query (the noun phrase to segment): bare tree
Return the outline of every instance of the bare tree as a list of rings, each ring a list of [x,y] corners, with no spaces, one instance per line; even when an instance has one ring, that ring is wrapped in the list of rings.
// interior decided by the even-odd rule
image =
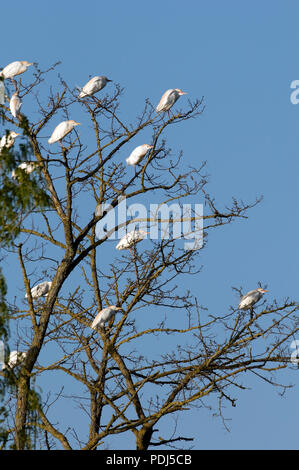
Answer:
[[[7,420],[8,438],[3,447],[13,444],[16,449],[32,448],[99,449],[109,445],[109,437],[124,433],[133,433],[138,450],[191,441],[193,436],[181,436],[175,428],[163,437],[159,431],[159,422],[169,416],[176,417],[185,410],[205,406],[210,394],[218,396],[220,417],[224,401],[234,404],[234,389],[243,389],[244,373],[252,373],[276,386],[273,373],[290,366],[289,343],[298,329],[294,314],[298,307],[287,298],[283,304],[261,304],[252,316],[233,307],[227,312],[209,314],[200,304],[199,294],[181,286],[188,285],[188,277],[200,273],[199,260],[209,232],[246,215],[260,200],[250,203],[234,200],[222,208],[209,193],[205,161],[196,168],[185,168],[181,152],[175,152],[166,145],[165,134],[170,125],[182,132],[189,120],[203,114],[205,100],[178,102],[173,108],[174,114],[157,114],[149,99],[133,123],[124,122],[121,106],[122,90],[119,85],[109,86],[98,95],[79,98],[78,90],[73,90],[61,79],[45,100],[44,91],[53,69],[44,72],[35,67],[34,82],[25,85],[25,79],[5,84],[8,95],[17,87],[21,97],[27,96],[35,108],[35,121],[19,113],[17,121],[12,118],[7,104],[0,105],[6,124],[23,128],[32,148],[32,160],[38,163],[36,170],[51,201],[48,209],[24,211],[17,215],[21,232],[13,248],[6,251],[7,258],[17,256],[24,283],[25,300],[16,299],[10,305],[10,323],[17,333],[19,349],[27,353],[24,362],[2,372],[2,380],[11,380],[12,386],[8,395],[10,413]],[[144,250],[141,243],[124,252],[115,251],[110,264],[103,264],[103,250],[111,249],[111,235],[132,223],[131,219],[110,226],[98,236],[97,227],[124,201],[157,201],[161,204],[177,203],[181,208],[186,198],[193,196],[204,202],[204,236],[201,250],[185,249],[171,229],[173,222],[169,220],[170,236],[150,241],[150,249]],[[124,151],[129,154],[134,147],[134,138],[145,130],[151,133],[151,149],[134,172],[116,157]],[[52,118],[74,119],[76,113],[81,115],[85,125],[75,129],[59,143],[47,146],[44,139],[53,131]],[[90,326],[97,313],[111,304],[123,308],[105,326],[94,330]],[[65,417],[54,414],[58,402],[77,403],[78,426],[67,424]],[[45,279],[53,282],[46,297],[33,298],[31,288]],[[61,384],[60,393],[45,388],[38,396],[35,387],[43,376],[51,377],[51,383]],[[149,217],[133,219],[149,228],[153,218]],[[145,352],[145,344],[153,344],[154,353],[150,358]],[[65,395],[64,384],[71,382],[74,393]],[[185,215],[190,222],[197,220],[197,214]],[[91,127],[87,142],[84,132]],[[16,177],[14,185],[22,184]]]

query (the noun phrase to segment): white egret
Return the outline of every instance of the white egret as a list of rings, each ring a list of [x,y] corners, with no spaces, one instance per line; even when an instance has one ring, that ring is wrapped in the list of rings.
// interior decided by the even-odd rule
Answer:
[[[96,93],[105,87],[107,83],[113,81],[104,76],[95,76],[86,83],[82,89],[79,95],[80,99],[86,96],[90,96]]]
[[[18,97],[18,92],[16,92],[11,96],[10,103],[10,109],[12,116],[16,118],[19,111],[22,105],[22,102],[19,96]]]
[[[26,61],[14,61],[6,66],[0,73],[0,76],[4,78],[4,79],[11,78],[12,78],[17,75],[24,73],[30,65],[34,65],[33,64]]]
[[[95,216],[98,217],[102,217],[105,209],[105,204],[101,203],[98,203],[96,206],[95,212]]]
[[[11,351],[7,365],[5,364],[2,365],[2,370],[5,370],[7,367],[12,368],[19,364],[20,363],[25,359],[27,354],[26,352],[12,351]]]
[[[259,301],[265,292],[269,292],[267,290],[260,288],[256,288],[258,289],[252,290],[250,291],[243,296],[240,301],[238,308],[242,310],[246,310],[251,309],[251,314],[252,312],[253,306]]]
[[[7,148],[7,149],[12,147],[14,143],[16,136],[17,138],[20,134],[13,131],[10,131],[2,137],[0,143],[0,152],[4,147]]]
[[[44,282],[39,284],[31,289],[31,295],[34,300],[43,296],[47,297],[49,293],[52,283],[52,281],[46,281]],[[27,298],[27,294],[26,292],[25,298]]]
[[[5,89],[4,85],[3,80],[0,80],[0,104],[3,105],[5,101]]]
[[[163,94],[159,103],[156,108],[156,110],[159,114],[159,112],[164,112],[168,111],[169,113],[170,108],[173,106],[180,96],[186,94],[186,93],[179,89],[169,89]]]
[[[32,173],[39,165],[37,162],[23,162],[17,166],[24,171],[28,174]],[[12,178],[15,179],[16,177],[16,173],[14,169],[11,174]]]
[[[76,126],[81,124],[79,123],[78,123],[73,120],[68,120],[60,123],[54,130],[51,136],[48,141],[51,144],[62,140],[68,133],[72,131],[72,129]]]
[[[100,311],[97,315],[93,321],[91,325],[91,328],[95,329],[98,327],[102,328],[105,325],[103,324],[107,322],[120,310],[123,308],[112,305],[105,308]]]
[[[135,167],[135,172],[136,170],[136,166],[142,159],[146,154],[148,151],[148,150],[153,148],[153,146],[146,144],[144,144],[137,147],[133,150],[128,158],[126,158],[126,163]]]
[[[148,232],[147,232],[143,230],[135,230],[134,228],[134,230],[126,234],[120,241],[116,246],[116,249],[121,250],[126,249],[130,249],[134,245],[144,239]]]

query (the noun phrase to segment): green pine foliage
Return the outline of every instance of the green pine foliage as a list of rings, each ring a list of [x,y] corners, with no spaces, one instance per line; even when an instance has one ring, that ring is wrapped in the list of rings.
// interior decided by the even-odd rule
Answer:
[[[29,174],[17,167],[21,162],[30,161],[27,156],[32,154],[31,149],[29,144],[21,143],[17,152],[11,149],[4,148],[0,154],[0,246],[8,245],[16,238],[19,232],[19,222],[21,217],[29,211],[38,210],[42,210],[49,206],[50,202],[48,194],[44,190],[40,173],[38,168],[33,173]],[[13,169],[15,172],[15,179],[11,176]]]
[[[39,167],[30,174],[16,167],[21,163],[27,161],[34,161],[32,147],[27,141],[26,135],[28,126],[27,120],[23,118],[21,124],[24,135],[20,144],[15,143],[13,147],[9,148],[5,148],[0,151],[0,249],[11,245],[16,239],[20,232],[20,222],[25,215],[32,211],[41,211],[50,206],[50,199],[44,188],[42,176]],[[5,279],[0,266],[0,340],[6,344],[9,336],[9,310],[6,301],[6,297],[7,289]],[[8,370],[0,380],[0,403],[2,402],[7,389],[16,388],[18,377],[14,372]],[[5,422],[7,417],[7,410],[3,404],[0,408],[0,449],[4,447],[8,437],[8,432],[5,426]],[[31,390],[32,401],[29,412],[32,418],[36,419],[36,411],[38,396],[34,390]],[[28,448],[34,447],[34,443],[30,442],[35,439],[28,431]],[[15,178],[12,177],[12,171],[15,171]],[[6,354],[9,352],[6,346]]]

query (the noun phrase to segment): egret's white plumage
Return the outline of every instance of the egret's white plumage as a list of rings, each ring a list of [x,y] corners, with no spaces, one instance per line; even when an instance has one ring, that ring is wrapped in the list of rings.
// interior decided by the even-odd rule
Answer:
[[[5,364],[2,365],[2,370],[5,370],[7,367],[12,368],[23,361],[26,357],[27,353],[26,352],[12,351],[11,351],[7,365]]]
[[[32,173],[39,165],[37,162],[23,162],[17,166],[24,171],[28,174]],[[11,175],[14,180],[16,178],[16,174],[15,170],[13,170]]]
[[[137,147],[131,152],[130,156],[126,159],[126,163],[129,165],[131,165],[136,166],[142,159],[148,151],[148,150],[153,148],[154,147],[147,144],[144,144]]]
[[[112,305],[105,308],[100,311],[97,315],[93,321],[91,325],[91,328],[95,329],[98,327],[103,327],[105,323],[109,321],[117,311],[122,310],[122,309],[123,308]]]
[[[250,291],[243,296],[240,301],[238,308],[244,310],[246,310],[252,308],[260,299],[267,290],[261,288],[257,288],[257,289]]]
[[[129,249],[134,245],[139,242],[143,240],[147,234],[148,233],[142,230],[133,230],[125,235],[116,246],[116,249],[121,250],[125,249]]]
[[[44,282],[39,284],[31,289],[31,295],[34,300],[43,296],[47,297],[51,287],[52,283],[52,281],[46,281]],[[27,298],[27,294],[26,292],[25,298]]]
[[[76,126],[81,124],[79,123],[78,123],[73,120],[68,120],[60,123],[54,130],[51,136],[48,141],[51,144],[59,141],[63,139],[68,133],[72,131],[72,129]]]
[[[103,76],[95,76],[86,83],[82,89],[79,95],[80,99],[86,96],[90,96],[96,93],[105,87],[107,83],[111,81],[107,77]]]
[[[186,93],[179,89],[169,89],[163,94],[159,103],[156,108],[156,110],[159,114],[159,112],[164,112],[169,111],[172,106],[173,106],[180,96],[186,94]]]
[[[6,66],[0,73],[0,76],[4,78],[4,79],[11,78],[12,78],[17,75],[24,73],[30,65],[34,65],[33,64],[26,61],[14,61]]]
[[[2,137],[0,143],[0,152],[4,147],[9,148],[10,148],[13,146],[15,139],[15,138],[19,136],[19,133],[17,133],[13,131],[10,131]]]
[[[106,204],[100,203],[96,205],[95,214],[96,217],[102,216],[104,211],[105,205]]]
[[[5,101],[5,89],[3,81],[1,79],[0,84],[0,104],[3,105]]]
[[[22,105],[22,102],[19,96],[18,97],[18,92],[16,92],[11,96],[10,103],[10,109],[12,116],[16,118],[19,111]]]

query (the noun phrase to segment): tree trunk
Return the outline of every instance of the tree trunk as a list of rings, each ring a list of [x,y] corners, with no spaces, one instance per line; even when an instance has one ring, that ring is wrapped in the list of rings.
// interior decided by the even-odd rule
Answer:
[[[152,424],[150,427],[146,426],[145,426],[137,433],[136,442],[136,450],[147,450],[150,443],[151,437],[153,433]]]
[[[15,446],[17,450],[24,450],[26,445],[27,438],[25,424],[26,424],[27,408],[28,398],[30,386],[30,381],[29,377],[22,376],[19,381],[18,387],[17,410],[16,414],[15,435]]]

